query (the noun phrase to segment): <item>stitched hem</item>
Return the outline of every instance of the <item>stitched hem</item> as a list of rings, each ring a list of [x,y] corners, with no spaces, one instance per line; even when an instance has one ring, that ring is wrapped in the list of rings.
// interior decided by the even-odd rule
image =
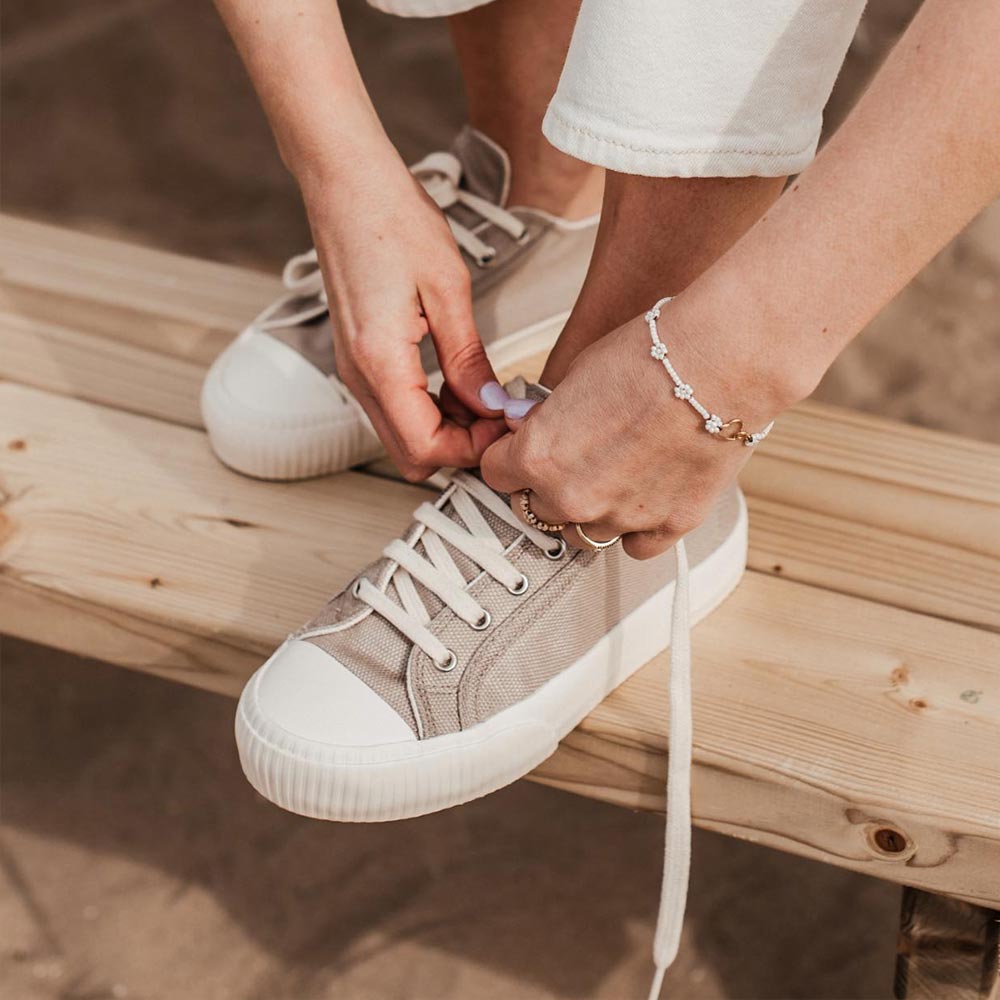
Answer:
[[[558,149],[580,160],[623,173],[659,177],[709,177],[782,176],[800,172],[813,160],[819,139],[819,128],[806,144],[799,150],[725,148],[726,137],[720,137],[719,147],[691,148],[691,142],[674,144],[657,136],[648,136],[636,143],[613,137],[621,129],[608,123],[601,123],[604,133],[568,120],[550,105],[545,115],[542,127],[543,134]]]
[[[368,0],[369,6],[388,14],[404,17],[421,17],[425,18],[449,16],[462,13],[491,2],[493,0]]]

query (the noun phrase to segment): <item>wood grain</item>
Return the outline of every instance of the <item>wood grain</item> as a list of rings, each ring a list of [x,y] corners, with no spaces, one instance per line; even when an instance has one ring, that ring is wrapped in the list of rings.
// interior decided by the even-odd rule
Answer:
[[[750,564],[755,570],[950,620],[1000,631],[1000,448],[827,406],[805,404],[784,415],[741,478],[752,510]],[[203,372],[214,356],[280,287],[275,278],[0,216],[0,377],[189,426],[199,425],[197,399]],[[541,355],[524,364],[528,371],[539,370]]]
[[[1000,898],[1000,637],[989,632],[750,572],[734,595],[694,632],[694,709],[696,752],[693,809],[698,825],[880,877],[989,903]],[[609,697],[536,773],[537,778],[558,787],[632,808],[662,808],[665,776],[667,656],[658,657]],[[888,835],[890,851],[878,846]]]
[[[758,573],[750,573],[735,595],[696,631],[695,717],[697,740],[694,808],[698,824],[849,868],[983,902],[1000,901],[1000,635],[981,629]],[[405,524],[423,489],[356,473],[287,486],[250,482],[218,466],[198,431],[6,382],[0,392],[0,631],[233,693],[279,640],[368,561]],[[660,657],[607,700],[542,768],[538,779],[591,796],[638,808],[663,808],[666,661]],[[889,854],[876,845],[879,830],[898,838],[901,850]]]

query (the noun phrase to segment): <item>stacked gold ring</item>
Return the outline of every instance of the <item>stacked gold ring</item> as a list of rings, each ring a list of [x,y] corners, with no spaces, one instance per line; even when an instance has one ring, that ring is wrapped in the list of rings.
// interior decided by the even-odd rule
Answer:
[[[526,522],[541,531],[549,533],[556,533],[566,530],[567,523],[549,523],[539,518],[531,509],[529,497],[531,489],[523,489],[520,494],[519,504],[523,515]],[[612,547],[620,541],[621,534],[605,541],[594,540],[588,536],[581,525],[573,523],[577,534],[586,547],[594,551],[601,551]]]
[[[566,523],[549,523],[541,519],[531,510],[529,499],[530,489],[521,490],[519,503],[524,518],[527,523],[541,531],[554,533],[563,531],[566,527]]]

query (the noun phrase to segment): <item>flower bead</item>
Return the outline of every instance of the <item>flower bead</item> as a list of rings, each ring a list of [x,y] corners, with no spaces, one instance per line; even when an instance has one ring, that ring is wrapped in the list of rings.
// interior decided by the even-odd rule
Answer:
[[[656,342],[651,347],[650,353],[653,358],[657,360],[663,360],[667,353],[667,347],[661,342]]]
[[[688,384],[675,385],[674,394],[678,399],[685,400],[690,400],[693,395],[693,388]]]
[[[712,413],[709,418],[705,422],[705,429],[712,434],[717,434],[720,432],[722,425],[722,421],[720,417]]]

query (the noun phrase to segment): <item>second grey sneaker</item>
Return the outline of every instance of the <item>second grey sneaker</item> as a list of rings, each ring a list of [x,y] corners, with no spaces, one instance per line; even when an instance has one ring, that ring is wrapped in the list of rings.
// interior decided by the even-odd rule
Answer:
[[[711,612],[733,590],[745,570],[748,514],[736,485],[720,497],[709,517],[670,553],[644,562],[631,560],[619,546],[603,551],[568,550],[560,539],[526,526],[510,511],[509,498],[495,493],[473,473],[455,472],[437,500],[419,505],[409,531],[384,547],[382,559],[364,571],[305,626],[291,635],[247,683],[237,708],[236,735],[242,766],[251,784],[270,801],[296,813],[329,820],[378,821],[412,817],[463,803],[509,784],[537,767],[599,702],[646,662],[671,645],[666,852],[654,954],[657,970],[653,997],[678,948],[686,899],[690,853],[690,776],[692,756],[690,626]]]
[[[260,314],[213,363],[205,379],[201,397],[202,413],[212,447],[222,461],[238,471],[261,478],[288,480],[332,473],[382,455],[381,444],[362,409],[337,376],[329,312],[315,250],[291,259],[282,275],[288,293]],[[492,363],[498,368],[513,366],[551,345],[563,326],[586,274],[596,233],[597,216],[571,222],[538,210],[507,205],[511,166],[505,151],[480,132],[467,126],[459,133],[449,152],[433,153],[410,169],[444,212],[471,274],[475,321]],[[431,339],[423,338],[422,353],[432,392],[442,384]]]

